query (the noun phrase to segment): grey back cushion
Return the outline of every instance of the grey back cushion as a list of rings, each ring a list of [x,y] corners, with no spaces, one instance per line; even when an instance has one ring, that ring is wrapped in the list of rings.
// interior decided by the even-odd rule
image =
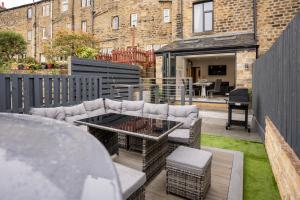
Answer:
[[[66,121],[70,123],[72,123],[77,120],[83,119],[84,118],[88,118],[88,116],[84,106],[82,102],[81,104],[73,106],[67,107],[63,107],[66,115]]]
[[[84,101],[83,104],[87,113],[89,117],[92,117],[105,114],[105,108],[103,98],[100,98],[95,100],[89,101]]]
[[[33,115],[36,115],[49,118],[63,121],[64,119],[65,121],[65,113],[63,107],[56,107],[54,108],[31,108],[29,113]]]
[[[184,124],[179,128],[190,128],[194,121],[194,120],[198,118],[198,116],[199,110],[197,106],[193,105],[180,106],[174,105],[170,105],[169,108],[168,116],[168,120],[183,122]]]
[[[122,114],[132,115],[137,116],[142,116],[144,104],[144,101],[131,101],[123,100],[122,103]]]
[[[106,113],[121,113],[122,106],[122,102],[118,101],[111,100],[109,99],[105,99],[105,105]]]
[[[152,118],[167,119],[168,113],[168,104],[157,104],[145,103],[144,105],[143,112],[143,116],[146,117]]]

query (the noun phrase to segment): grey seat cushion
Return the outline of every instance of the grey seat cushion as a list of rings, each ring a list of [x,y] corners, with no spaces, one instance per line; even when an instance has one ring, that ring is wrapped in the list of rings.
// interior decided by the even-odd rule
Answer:
[[[84,118],[88,118],[88,116],[84,106],[82,102],[81,104],[73,106],[67,107],[63,107],[66,115],[66,118],[65,118],[67,122],[72,123],[77,120],[83,119]]]
[[[198,117],[199,110],[197,106],[193,105],[187,105],[183,106],[175,105],[169,105],[168,118],[168,120],[175,121],[183,122],[184,124],[179,128],[190,128],[191,126]]]
[[[188,147],[184,146],[180,146],[168,156],[166,160],[168,166],[171,166],[182,170],[189,171],[196,174],[202,174],[204,169],[206,169],[207,165],[211,162],[212,158],[212,153],[207,151],[202,150]]]
[[[35,115],[36,115],[49,118],[63,121],[64,119],[65,121],[65,113],[63,107],[56,107],[52,108],[31,108],[29,112],[30,114]]]
[[[141,187],[143,186],[146,181],[146,177],[145,173],[141,172],[136,170],[117,163],[114,163],[118,174],[121,185],[122,192],[123,196],[124,199],[128,199],[127,198]]]
[[[145,103],[144,105],[143,112],[143,116],[146,117],[152,118],[167,119],[168,113],[168,104],[157,104]]]
[[[105,114],[105,108],[103,98],[98,98],[100,99],[97,99],[89,101],[84,101],[83,104],[87,113],[89,117],[92,117],[100,115]]]
[[[122,106],[122,102],[118,101],[111,100],[109,99],[105,99],[105,105],[106,113],[121,113]]]
[[[176,129],[168,135],[168,140],[174,142],[188,144],[190,135],[190,129]]]
[[[122,103],[122,114],[132,115],[137,116],[142,116],[144,104],[144,101],[131,101],[123,100]]]

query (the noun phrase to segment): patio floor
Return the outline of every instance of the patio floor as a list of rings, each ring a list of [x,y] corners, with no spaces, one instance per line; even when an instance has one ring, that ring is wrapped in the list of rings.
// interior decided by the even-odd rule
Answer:
[[[240,152],[228,151],[220,149],[211,148],[203,147],[202,149],[213,152],[212,169],[212,177],[211,186],[207,195],[206,200],[217,200],[232,199],[230,197],[235,197],[236,200],[242,198],[243,182],[243,156]],[[182,198],[166,193],[166,171],[162,170],[146,187],[146,200],[155,200],[160,199],[173,200],[182,199]],[[132,168],[139,170],[141,170],[141,155],[138,153],[130,152],[120,149],[120,155],[113,158],[114,161]],[[237,152],[241,156],[235,156]]]

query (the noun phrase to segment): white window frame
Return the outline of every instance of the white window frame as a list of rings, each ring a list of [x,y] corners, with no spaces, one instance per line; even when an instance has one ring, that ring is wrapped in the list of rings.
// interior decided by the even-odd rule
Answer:
[[[46,27],[42,27],[42,39],[47,39],[48,37],[47,32],[47,28]]]
[[[213,14],[214,6],[213,1],[207,1],[205,2],[201,2],[193,4],[193,32],[196,33],[200,33],[213,31],[213,23],[214,25],[213,18]],[[207,14],[211,15],[211,25],[210,23],[211,29],[206,29],[206,22],[205,15]],[[197,30],[196,29],[196,19],[194,19],[198,17],[200,17],[201,18],[197,19],[201,24],[198,26],[202,26],[201,29]],[[205,5],[209,4],[210,2],[212,5],[212,9],[205,10]],[[195,12],[196,5],[201,11],[201,13],[197,15],[196,10]]]
[[[27,9],[27,19],[32,19],[32,11],[33,11],[31,7]]]
[[[66,25],[66,29],[71,30],[72,28],[71,23],[67,23]]]
[[[119,28],[119,17],[117,16],[113,16],[112,21],[112,29],[114,30],[118,30]]]
[[[46,4],[42,6],[42,16],[50,16],[50,4]]]
[[[137,27],[138,21],[138,14],[134,13],[130,15],[130,26],[133,27]]]
[[[83,32],[87,32],[87,21],[85,20],[83,21],[81,21],[81,31]]]
[[[170,9],[166,8],[164,9],[163,10],[163,19],[164,23],[170,23],[171,19],[170,21]]]
[[[61,0],[61,12],[65,12],[68,11],[68,0]]]
[[[32,30],[31,30],[27,32],[27,41],[32,41]]]
[[[91,6],[91,0],[81,0],[81,7],[87,7]]]

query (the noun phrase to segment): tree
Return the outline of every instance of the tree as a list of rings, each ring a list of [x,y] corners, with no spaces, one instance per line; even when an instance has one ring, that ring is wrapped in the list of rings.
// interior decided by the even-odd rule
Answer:
[[[91,34],[87,33],[68,31],[59,31],[55,36],[52,41],[44,45],[44,52],[48,60],[53,60],[54,57],[59,57],[64,56],[62,57],[75,56],[79,57],[83,56],[87,56],[90,58],[91,54],[92,56],[96,50],[92,47],[94,46],[96,42],[95,38]]]
[[[26,50],[26,43],[22,35],[18,33],[10,31],[1,31],[0,34],[0,58],[5,61],[9,61],[10,60],[15,56],[24,54]]]

